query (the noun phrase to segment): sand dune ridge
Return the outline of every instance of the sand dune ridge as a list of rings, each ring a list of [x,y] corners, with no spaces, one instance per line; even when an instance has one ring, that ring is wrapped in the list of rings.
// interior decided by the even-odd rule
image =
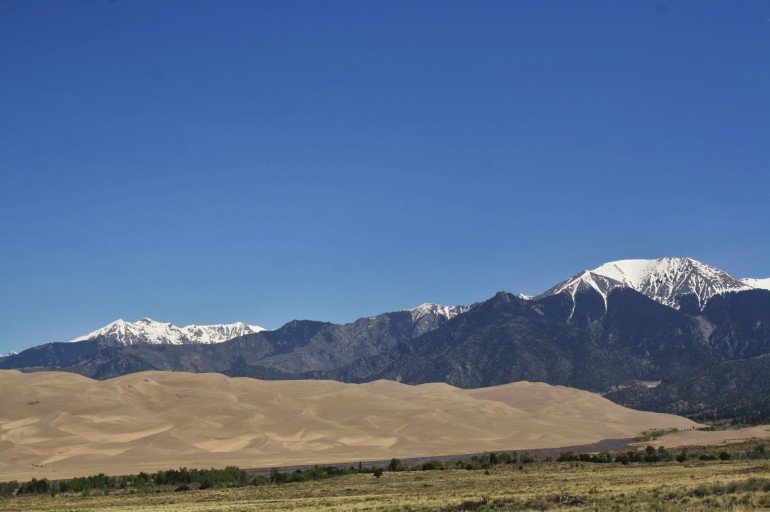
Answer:
[[[266,381],[213,374],[142,372],[100,382],[63,372],[28,373],[0,370],[0,479],[39,477],[58,478],[99,473],[121,474],[183,466],[222,466],[231,464],[246,467],[366,460],[476,452],[559,447],[591,443],[605,439],[631,437],[650,428],[689,428],[696,424],[682,417],[629,410],[589,392],[539,383],[522,382],[468,391],[439,383],[413,386],[387,381],[351,385],[332,381]]]

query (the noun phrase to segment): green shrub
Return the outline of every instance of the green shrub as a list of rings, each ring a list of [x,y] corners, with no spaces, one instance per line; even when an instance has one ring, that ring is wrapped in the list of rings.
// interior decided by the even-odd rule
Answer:
[[[0,497],[9,497],[15,494],[19,486],[18,481],[8,481],[6,482],[0,482]]]

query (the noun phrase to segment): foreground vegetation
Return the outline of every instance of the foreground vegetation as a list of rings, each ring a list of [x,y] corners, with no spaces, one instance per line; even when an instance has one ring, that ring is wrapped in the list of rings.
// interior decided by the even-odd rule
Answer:
[[[428,461],[408,468],[395,458],[384,468],[346,467],[317,467],[289,472],[274,470],[265,475],[253,475],[232,466],[223,470],[174,470],[116,478],[102,475],[47,484],[47,489],[38,481],[0,484],[0,490],[10,496],[0,500],[0,511],[70,511],[109,510],[120,512],[144,510],[175,511],[348,510],[390,511],[401,510],[446,512],[465,510],[554,510],[567,507],[571,510],[705,511],[714,510],[750,510],[770,506],[770,461],[764,443],[745,443],[717,450],[692,449],[661,458],[661,450],[588,455],[565,452],[556,461],[535,462],[527,455],[493,454],[455,462]]]

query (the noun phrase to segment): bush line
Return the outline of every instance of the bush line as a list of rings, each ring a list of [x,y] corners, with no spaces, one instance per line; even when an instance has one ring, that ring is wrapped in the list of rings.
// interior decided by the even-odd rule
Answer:
[[[184,468],[116,477],[102,474],[59,481],[36,479],[21,483],[14,481],[0,482],[0,497],[7,498],[15,495],[40,494],[78,493],[85,497],[94,494],[108,495],[114,493],[143,493],[169,491],[185,491],[218,487],[240,487],[251,485],[283,484],[318,480],[346,475],[367,473],[379,478],[387,472],[444,470],[450,469],[487,470],[502,464],[519,464],[519,469],[524,470],[524,465],[536,462],[535,457],[528,453],[505,452],[499,453],[494,452],[464,460],[450,461],[431,460],[409,466],[394,457],[386,467],[364,467],[360,462],[357,467],[320,466],[292,471],[281,471],[276,468],[271,469],[269,476],[252,475],[234,465],[221,469],[192,469]],[[662,447],[656,448],[649,446],[643,451],[607,452],[592,454],[565,451],[554,461],[552,457],[545,457],[542,462],[575,463],[615,463],[625,465],[633,463],[684,462],[688,460],[750,460],[770,458],[770,451],[763,442],[738,445],[728,449],[702,449],[698,451],[682,449],[676,455]],[[766,490],[770,485],[763,481],[761,485]]]

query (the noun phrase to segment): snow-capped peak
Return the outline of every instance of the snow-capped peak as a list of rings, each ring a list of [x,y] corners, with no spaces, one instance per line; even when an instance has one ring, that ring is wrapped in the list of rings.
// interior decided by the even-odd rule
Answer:
[[[115,344],[128,345],[140,343],[157,344],[172,344],[176,345],[189,344],[203,344],[220,343],[242,335],[265,331],[263,327],[248,325],[241,322],[230,324],[202,325],[204,326],[190,325],[180,328],[170,323],[161,323],[145,317],[136,322],[132,323],[119,319],[102,328],[80,337],[71,340],[72,343],[94,339],[98,337]]]
[[[687,295],[694,295],[701,309],[712,296],[729,292],[745,290],[748,286],[721,270],[690,258],[662,258],[654,260],[623,260],[607,263],[596,269],[595,272],[619,281],[625,285],[634,289],[661,303],[675,308],[679,307],[678,298]]]
[[[586,270],[558,284],[537,297],[538,298],[564,293],[568,293],[572,298],[573,308],[569,318],[571,318],[576,304],[575,297],[578,292],[582,292],[591,289],[597,292],[603,298],[606,311],[607,305],[607,296],[612,289],[623,286],[621,282],[593,271]]]
[[[620,286],[631,288],[665,305],[678,309],[680,298],[687,295],[694,295],[701,309],[712,296],[723,293],[750,289],[750,286],[721,270],[690,258],[662,258],[652,260],[642,259],[630,259],[610,262],[590,271],[585,271],[547,291],[542,296],[552,295],[567,290],[573,294],[580,289],[589,286],[595,289],[604,297],[614,288]]]
[[[469,310],[469,307],[465,306],[447,306],[429,303],[425,303],[417,307],[403,310],[409,312],[411,315],[413,323],[414,322],[427,315],[431,314],[445,317],[446,319],[450,319]]]
[[[770,290],[770,278],[761,279],[749,278],[742,278],[741,282],[753,288]]]

